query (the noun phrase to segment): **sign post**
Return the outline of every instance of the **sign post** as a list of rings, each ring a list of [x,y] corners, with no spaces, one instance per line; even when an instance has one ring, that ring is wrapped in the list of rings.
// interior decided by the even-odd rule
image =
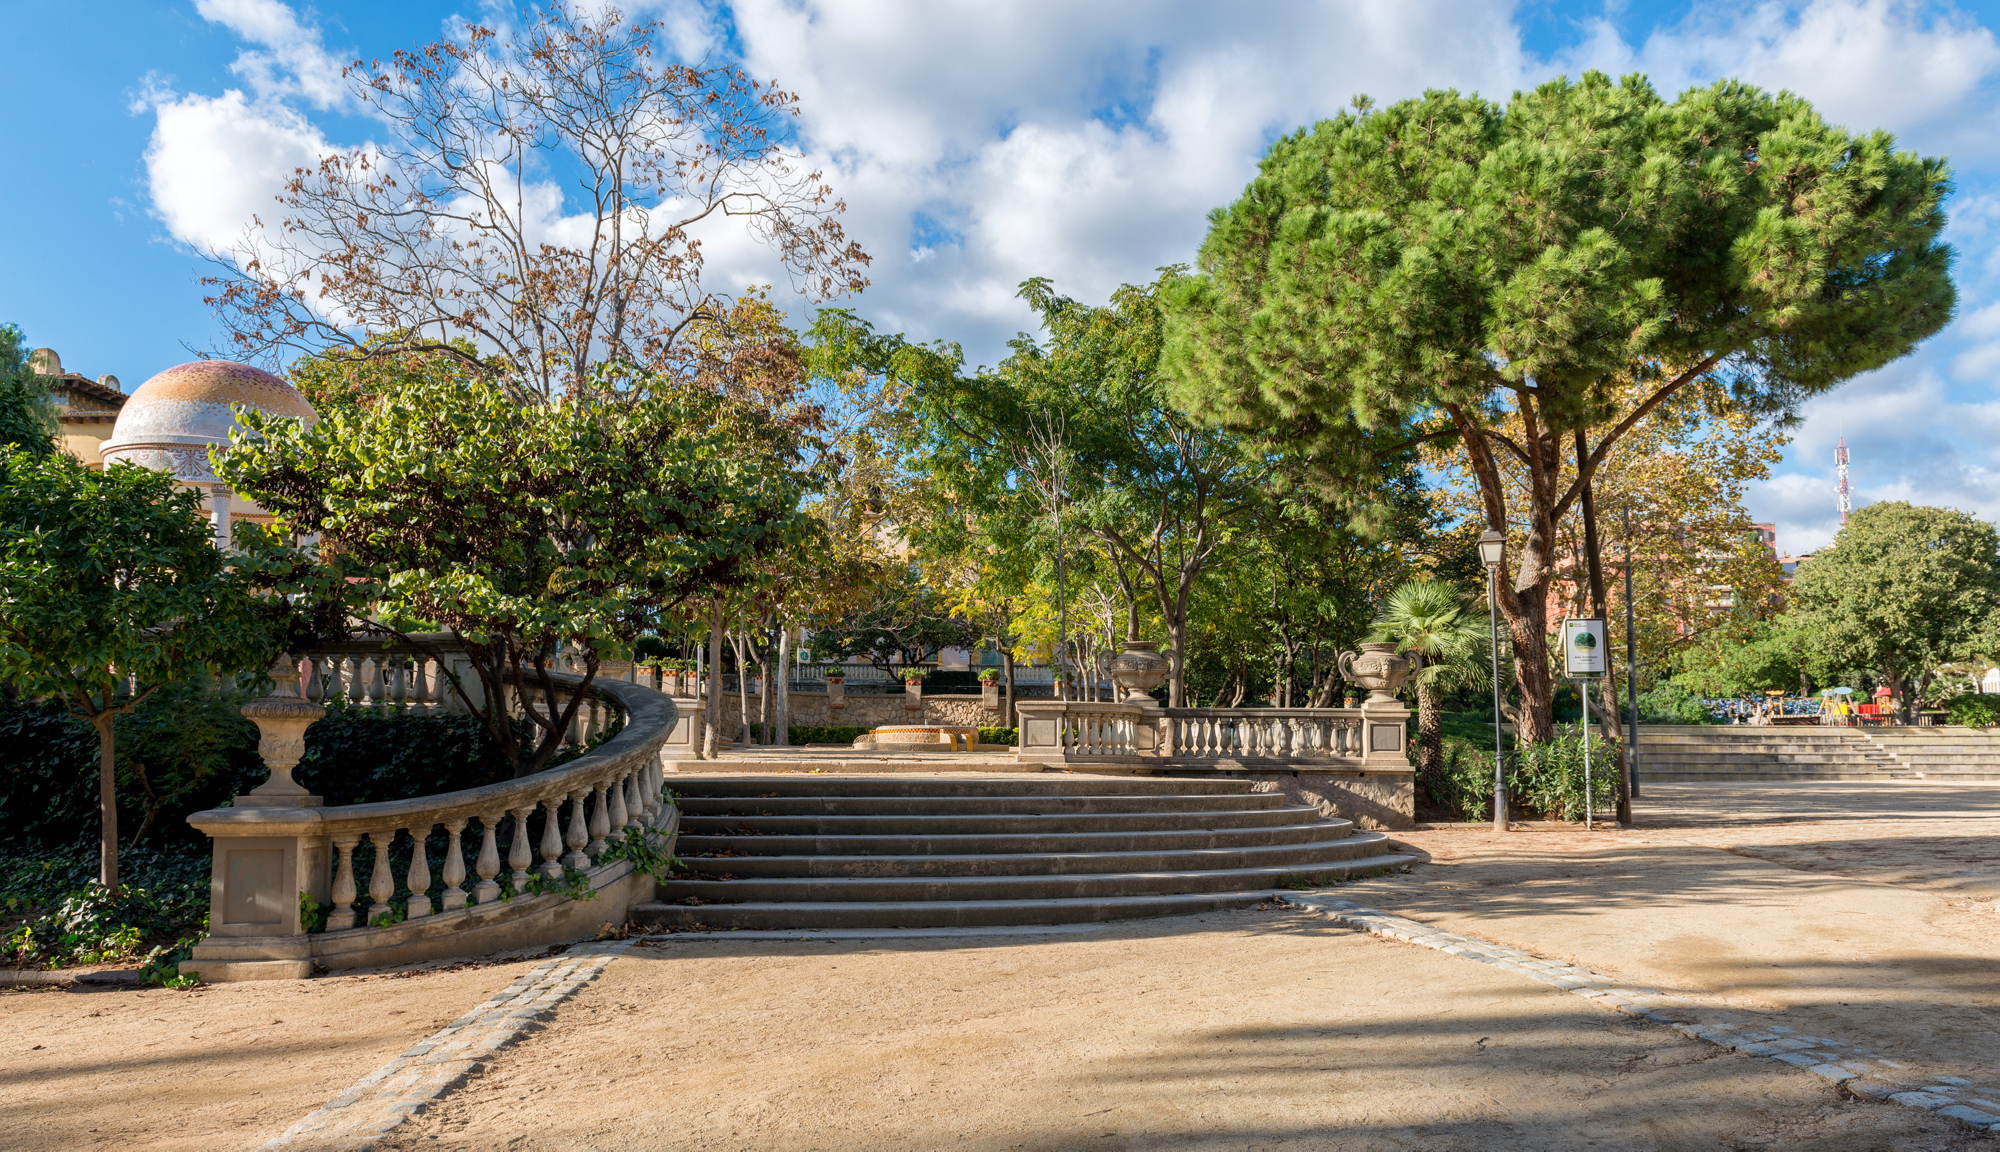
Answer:
[[[1567,618],[1563,624],[1563,646],[1566,674],[1578,687],[1582,709],[1586,831],[1591,830],[1594,804],[1592,795],[1590,725],[1588,685],[1607,674],[1608,653],[1605,623],[1601,618]]]

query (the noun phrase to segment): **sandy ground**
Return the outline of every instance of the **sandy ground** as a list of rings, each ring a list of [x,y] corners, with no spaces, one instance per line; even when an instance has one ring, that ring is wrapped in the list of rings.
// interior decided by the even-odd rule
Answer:
[[[1478,964],[1333,928],[1312,914],[1266,909],[1127,925],[1088,935],[991,941],[853,942],[670,941],[614,963],[598,987],[523,1050],[389,1140],[396,1149],[1047,1149],[1161,1147],[1403,1149],[1701,1148],[1943,1149],[1971,1146],[1978,1138],[1946,1121],[1905,1109],[1842,1100],[1819,1078],[1713,1048]]]
[[[1641,798],[1634,830],[1585,833],[1575,828],[1493,832],[1485,825],[1396,834],[1432,858],[1412,873],[1344,885],[1343,896],[1426,922],[1513,945],[1637,983],[1749,1009],[1784,1010],[1796,1029],[1926,1061],[1926,1067],[1991,1081],[2000,1057],[2000,836],[2000,786],[1853,783],[1740,787],[1705,785],[1652,786]]]
[[[1819,1078],[1691,1041],[1485,966],[1339,929],[1303,912],[1269,909],[1119,925],[1078,935],[890,942],[664,941],[618,961],[539,1033],[392,1141],[406,1149],[1319,1148],[1703,1148],[1943,1149],[1992,1145],[1955,1122],[1892,1106],[1843,1100]],[[2000,1065],[1994,898],[2000,894],[2000,788],[1860,784],[1786,787],[1664,786],[1648,790],[1635,831],[1442,829],[1398,835],[1434,860],[1408,874],[1346,885],[1341,895],[1632,980],[1754,1010],[1783,1010],[1794,1027],[1968,1071]],[[251,1149],[530,966],[526,960],[473,968],[164,991],[23,991],[0,994],[0,1148]]]
[[[533,960],[422,972],[215,985],[185,991],[46,989],[0,992],[0,1149],[167,1149],[194,1152],[251,1148],[279,1132],[383,1062],[461,1014],[534,964]]]

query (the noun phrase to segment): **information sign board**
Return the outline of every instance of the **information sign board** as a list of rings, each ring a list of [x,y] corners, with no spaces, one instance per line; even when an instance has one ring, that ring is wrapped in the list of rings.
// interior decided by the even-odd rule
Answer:
[[[1597,618],[1570,618],[1563,621],[1562,643],[1567,677],[1580,678],[1600,677],[1607,673],[1609,648],[1604,620]]]

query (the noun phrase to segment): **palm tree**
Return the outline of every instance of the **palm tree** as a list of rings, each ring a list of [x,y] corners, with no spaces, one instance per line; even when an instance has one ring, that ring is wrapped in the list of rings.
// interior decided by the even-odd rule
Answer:
[[[1413,666],[1411,681],[1417,693],[1419,773],[1425,782],[1434,784],[1442,770],[1442,730],[1438,696],[1441,689],[1480,682],[1485,672],[1477,658],[1488,639],[1488,627],[1469,610],[1465,597],[1451,584],[1438,581],[1408,581],[1396,587],[1374,620],[1372,640],[1395,642],[1399,651],[1410,656]]]

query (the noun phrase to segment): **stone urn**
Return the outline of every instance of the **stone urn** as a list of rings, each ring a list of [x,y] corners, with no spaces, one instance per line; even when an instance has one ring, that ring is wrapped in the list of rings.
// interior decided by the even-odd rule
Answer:
[[[1148,693],[1167,681],[1171,671],[1171,659],[1157,652],[1158,642],[1127,640],[1122,651],[1110,660],[1108,665],[1111,678],[1121,689],[1121,699],[1128,702],[1149,704],[1154,702]]]
[[[1408,680],[1412,671],[1410,662],[1396,651],[1396,645],[1390,641],[1361,644],[1361,651],[1344,653],[1339,657],[1338,668],[1344,678],[1371,692],[1362,705],[1395,705],[1394,693]]]
[[[324,801],[294,781],[290,773],[303,756],[305,730],[326,715],[324,707],[300,697],[298,689],[300,676],[296,662],[289,654],[279,654],[266,672],[274,682],[271,693],[242,707],[240,712],[258,726],[260,733],[258,752],[270,771],[270,779],[235,801],[238,807],[317,807]]]

